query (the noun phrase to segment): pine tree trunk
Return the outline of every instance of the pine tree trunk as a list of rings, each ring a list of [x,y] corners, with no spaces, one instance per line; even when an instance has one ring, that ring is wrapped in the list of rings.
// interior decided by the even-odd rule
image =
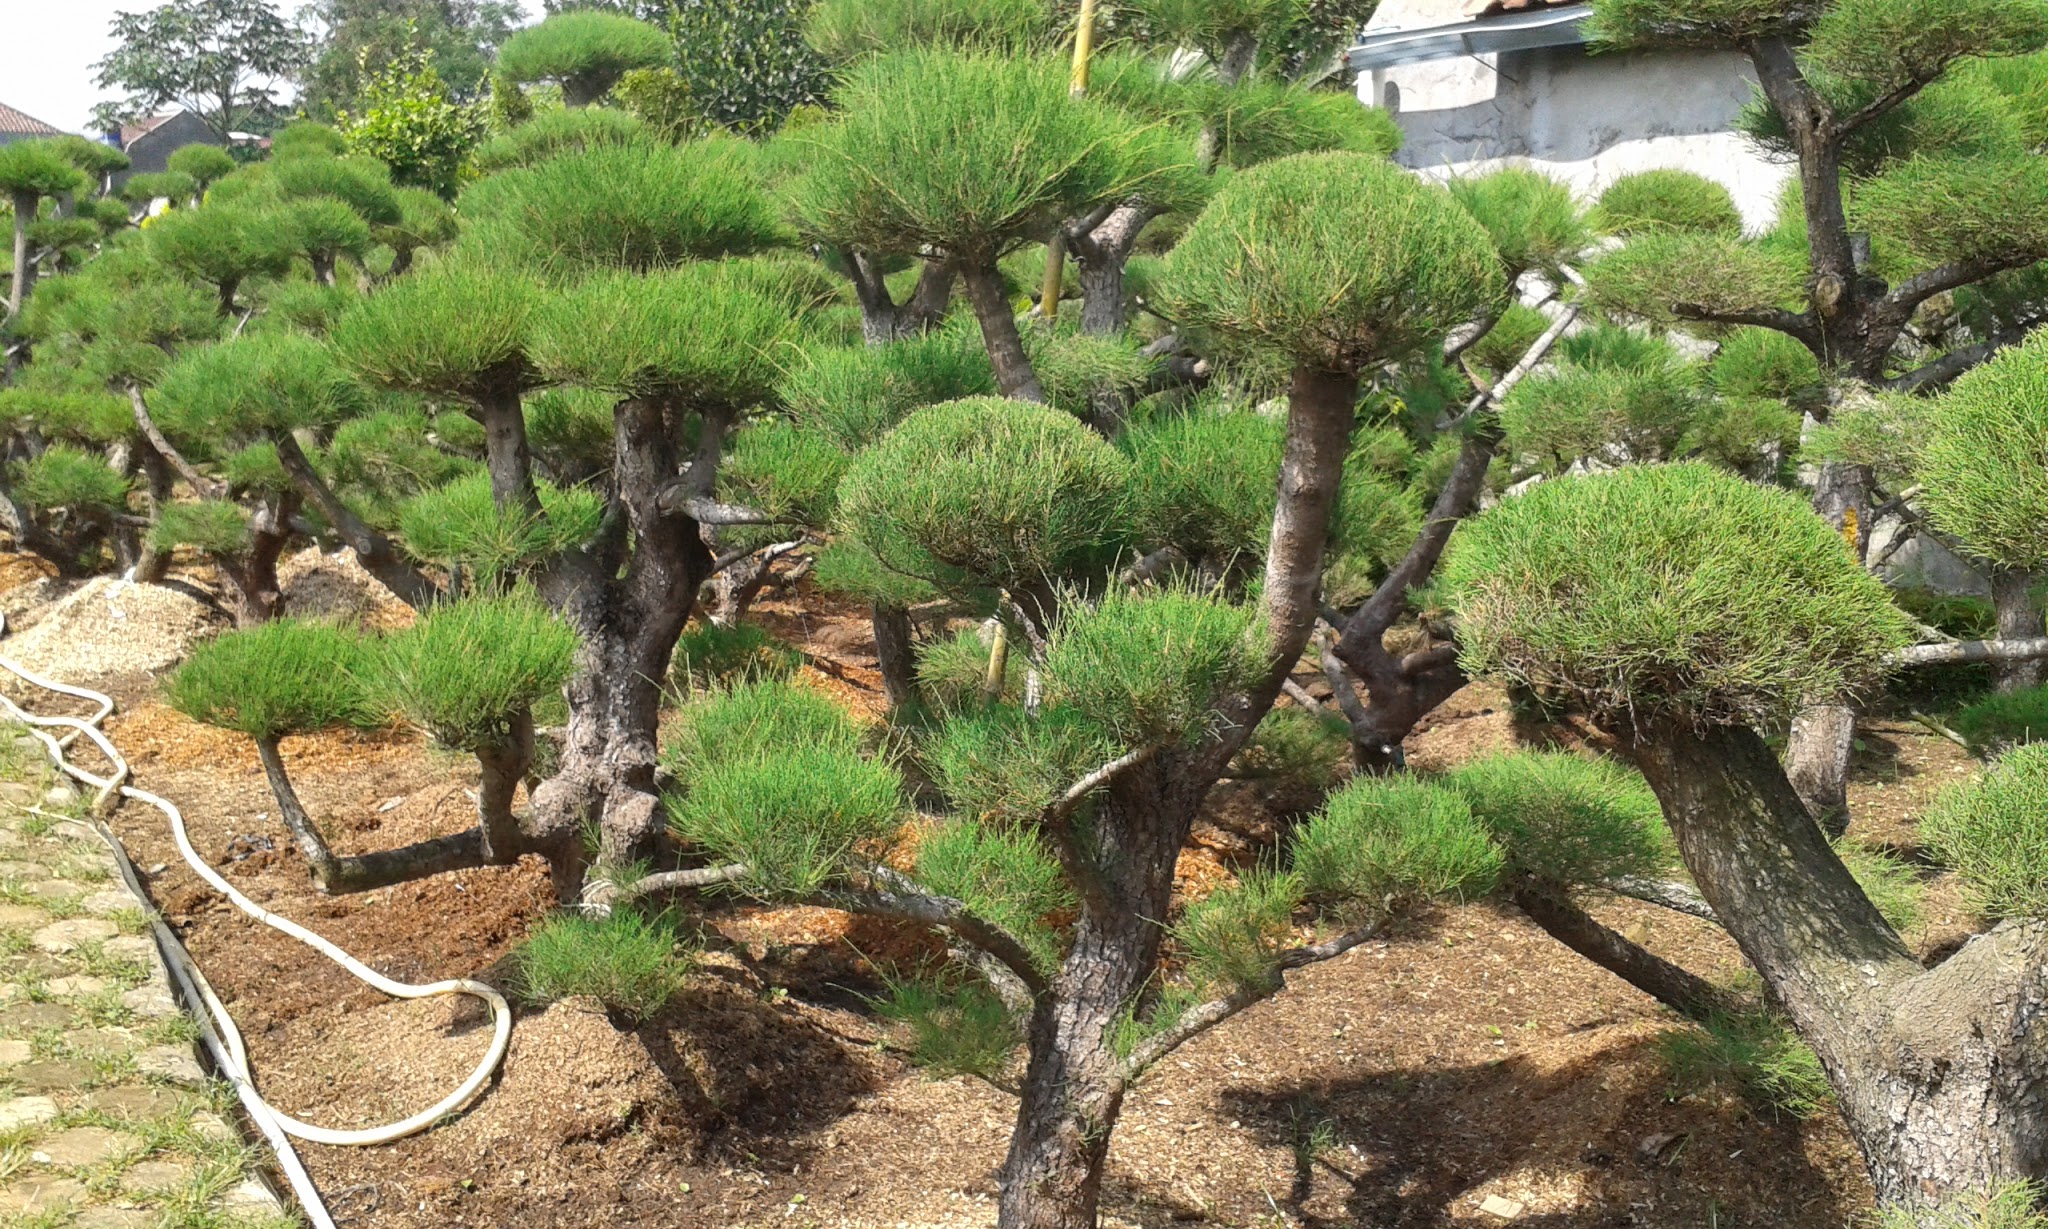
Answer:
[[[38,202],[37,194],[17,191],[12,194],[12,205],[14,221],[12,259],[12,273],[7,314],[12,317],[20,311],[31,283],[28,244],[28,228],[33,220]]]
[[[1788,778],[1812,817],[1832,839],[1846,833],[1850,818],[1846,788],[1856,729],[1856,710],[1845,705],[1811,705],[1797,713],[1791,727],[1785,762]]]
[[[904,608],[877,602],[870,607],[880,673],[886,698],[892,710],[915,701],[917,693],[910,613]]]
[[[1002,396],[1041,404],[1047,399],[1023,344],[1012,305],[1004,291],[1000,274],[991,262],[984,266],[964,266],[962,272],[969,298],[981,328]]]
[[[1730,998],[1711,983],[1653,953],[1598,921],[1578,906],[1564,887],[1525,876],[1510,888],[1509,899],[1555,940],[1686,1017],[1702,1021],[1731,1008]]]
[[[2004,641],[2035,639],[2048,635],[2048,621],[2036,589],[2041,579],[2039,574],[2000,568],[1992,571],[1991,578],[1998,639]],[[2044,661],[2036,660],[1999,662],[1994,667],[1998,692],[2010,692],[2041,685],[2044,673]]]
[[[1096,845],[1095,870],[1087,877],[1071,946],[1047,994],[1033,1012],[1028,1033],[1029,1057],[1010,1148],[1001,1170],[1000,1229],[1094,1229],[1104,1164],[1128,1080],[1112,1039],[1117,1021],[1153,979],[1172,891],[1174,868],[1202,796],[1164,756],[1117,782],[1103,797],[1086,841]]]
[[[1923,969],[1842,866],[1761,738],[1746,728],[1715,727],[1702,733],[1679,727],[1639,737],[1630,750],[1654,790],[1699,888],[1805,1040],[1818,1054],[1882,1201],[1918,1207],[2048,1173],[2048,1052],[2037,1025],[2048,994],[2048,926],[2035,922],[2005,924],[1932,970]]]

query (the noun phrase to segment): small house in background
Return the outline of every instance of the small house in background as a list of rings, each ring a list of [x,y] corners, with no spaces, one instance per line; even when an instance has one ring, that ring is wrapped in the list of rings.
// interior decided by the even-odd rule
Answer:
[[[1506,164],[1526,165],[1553,173],[1590,200],[1616,179],[1641,170],[1678,167],[1708,176],[1729,187],[1752,230],[1769,226],[1792,168],[1763,158],[1735,129],[1736,120],[1754,94],[1755,78],[1747,58],[1733,51],[1703,50],[1593,53],[1586,44],[1591,5],[1582,0],[1384,0],[1349,55],[1362,100],[1393,112],[1407,139],[1398,160],[1424,174],[1448,174]]]
[[[112,176],[112,190],[118,192],[130,175],[166,171],[169,156],[178,149],[195,144],[205,144],[224,148],[226,143],[196,114],[182,111],[144,118],[123,126],[119,133],[119,146],[131,159],[130,169]]]
[[[62,130],[0,102],[0,145],[21,141],[64,135]]]

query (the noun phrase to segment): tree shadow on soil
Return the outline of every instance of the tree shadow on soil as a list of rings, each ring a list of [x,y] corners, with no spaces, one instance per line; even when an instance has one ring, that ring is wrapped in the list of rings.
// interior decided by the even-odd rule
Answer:
[[[1801,1140],[1807,1123],[1685,1106],[1683,1133],[1645,1136],[1647,1126],[1675,1118],[1660,1080],[1613,1080],[1621,1067],[1648,1070],[1650,1039],[1642,1039],[1543,1071],[1525,1057],[1433,1071],[1382,1069],[1343,1080],[1227,1091],[1218,1107],[1269,1143],[1294,1151],[1292,1189],[1272,1195],[1294,1221],[1312,1228],[1429,1229],[1467,1221],[1453,1216],[1452,1205],[1495,1179],[1522,1173],[1582,1172],[1601,1197],[1580,1199],[1565,1211],[1531,1209],[1513,1220],[1517,1229],[1585,1229],[1660,1224],[1740,1225],[1841,1225],[1854,1213],[1839,1201],[1830,1178],[1808,1163]],[[1747,1170],[1716,1151],[1724,1127],[1758,1163]],[[1715,1201],[1716,1189],[1733,1183],[1746,1209]],[[1661,1207],[1662,1219],[1644,1220],[1643,1203]],[[1680,1210],[1688,1198],[1698,1200],[1697,1217]],[[1799,1216],[1778,1214],[1796,1206]]]

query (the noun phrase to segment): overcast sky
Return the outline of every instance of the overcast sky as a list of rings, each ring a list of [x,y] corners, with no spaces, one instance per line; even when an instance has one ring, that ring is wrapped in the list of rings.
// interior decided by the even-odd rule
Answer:
[[[0,0],[0,47],[8,50],[6,71],[0,74],[0,102],[67,131],[85,132],[91,107],[113,94],[95,85],[92,65],[110,50],[109,25],[117,10],[141,11],[153,6],[150,0]],[[284,0],[273,5],[289,15],[297,10],[301,0]],[[524,6],[535,19],[541,12],[540,0],[524,0]]]

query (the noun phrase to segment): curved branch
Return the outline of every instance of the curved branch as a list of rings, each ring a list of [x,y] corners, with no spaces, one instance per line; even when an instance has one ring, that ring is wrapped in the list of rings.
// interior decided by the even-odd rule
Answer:
[[[1598,886],[1616,894],[1719,924],[1720,920],[1710,904],[1690,885],[1673,881],[1657,881],[1632,877],[1625,877],[1606,881]]]
[[[1719,310],[1692,303],[1675,303],[1672,308],[1673,314],[1683,319],[1715,323],[1761,327],[1787,334],[1809,345],[1815,344],[1820,334],[1811,316],[1779,308],[1764,307],[1736,310]]]
[[[1894,320],[1905,321],[1919,304],[1936,295],[1977,283],[1998,273],[2035,264],[2041,259],[2040,252],[2015,249],[1999,255],[1956,261],[1919,274],[1901,283],[1887,294],[1881,305],[1882,310]]]
[[[1930,391],[1944,387],[1963,374],[1989,360],[2002,350],[2023,340],[2036,327],[2044,322],[2039,319],[2032,320],[1995,333],[1983,341],[1954,351],[1921,367],[1886,382],[1885,386],[1889,391],[1906,392]]]
[[[2001,640],[1956,642],[1916,645],[1888,655],[1887,663],[1896,667],[2003,662],[2033,661],[2048,658],[2048,638],[2009,641]]]
[[[149,443],[187,482],[200,498],[216,498],[225,493],[225,487],[207,481],[168,440],[154,421],[139,387],[131,382],[127,389],[135,422]]]
[[[1028,949],[1004,928],[975,914],[960,900],[923,892],[911,879],[886,867],[874,866],[865,869],[876,885],[866,888],[827,888],[811,894],[800,902],[868,915],[897,918],[946,929],[995,958],[1021,983],[1034,1000],[1043,997],[1051,989]]]
[[[1077,780],[1063,796],[1045,809],[1041,820],[1050,826],[1059,824],[1071,817],[1092,794],[1108,785],[1123,773],[1150,760],[1164,749],[1162,745],[1155,744],[1133,751],[1106,763]]]
[[[347,507],[316,472],[290,431],[273,432],[272,438],[283,470],[304,498],[312,504],[356,553],[360,564],[399,599],[415,609],[423,609],[443,596],[437,585],[400,557],[388,537],[371,527]]]
[[[1299,947],[1280,953],[1264,983],[1241,987],[1230,995],[1190,1008],[1170,1027],[1135,1046],[1124,1062],[1124,1079],[1131,1080],[1188,1041],[1284,989],[1286,972],[1332,959],[1376,937],[1384,926],[1379,921],[1315,945]]]

